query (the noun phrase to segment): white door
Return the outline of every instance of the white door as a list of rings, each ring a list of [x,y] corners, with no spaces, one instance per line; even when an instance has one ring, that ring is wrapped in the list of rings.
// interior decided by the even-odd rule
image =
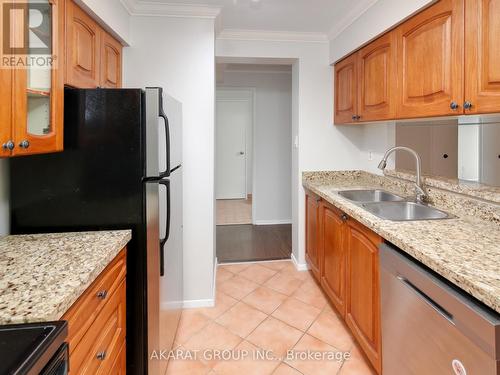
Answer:
[[[246,161],[247,157],[246,144],[246,134],[247,128],[251,126],[253,112],[251,100],[239,99],[217,99],[216,132],[216,199],[245,199],[247,195],[246,186]]]

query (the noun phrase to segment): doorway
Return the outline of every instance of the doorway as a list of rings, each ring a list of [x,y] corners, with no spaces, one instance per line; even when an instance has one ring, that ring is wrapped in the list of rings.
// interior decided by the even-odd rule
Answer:
[[[292,69],[291,65],[230,64],[217,64],[216,131],[216,162],[217,258],[220,263],[231,262],[289,259],[291,255],[292,167]]]
[[[217,225],[239,225],[252,224],[252,151],[254,108],[254,90],[242,88],[218,88],[216,98],[216,179]]]

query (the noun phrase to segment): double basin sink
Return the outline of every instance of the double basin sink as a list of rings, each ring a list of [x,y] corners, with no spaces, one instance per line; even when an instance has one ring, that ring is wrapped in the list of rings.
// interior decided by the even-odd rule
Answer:
[[[373,190],[347,190],[338,192],[339,195],[359,205],[367,211],[382,219],[396,221],[409,221],[446,219],[450,217],[447,213],[423,204],[407,201],[403,198],[397,195],[381,190],[375,189]]]

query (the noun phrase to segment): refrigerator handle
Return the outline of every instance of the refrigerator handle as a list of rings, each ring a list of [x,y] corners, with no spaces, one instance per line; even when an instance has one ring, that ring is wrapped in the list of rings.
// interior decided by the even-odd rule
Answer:
[[[164,251],[164,247],[169,238],[170,234],[171,210],[171,201],[170,184],[170,180],[163,180],[159,181],[159,185],[164,185],[166,189],[166,202],[167,206],[166,219],[166,227],[164,239],[160,239],[160,276],[164,276],[165,271],[164,270],[164,260],[165,256]]]
[[[163,118],[165,129],[165,135],[166,153],[165,151],[166,159],[166,170],[160,173],[160,177],[168,177],[170,174],[171,165],[170,156],[170,134],[169,121],[163,109],[163,93],[161,88],[159,91],[159,117]]]

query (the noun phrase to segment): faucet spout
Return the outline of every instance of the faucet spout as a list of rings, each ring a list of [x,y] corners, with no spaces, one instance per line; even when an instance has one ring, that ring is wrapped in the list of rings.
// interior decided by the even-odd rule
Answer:
[[[379,169],[386,170],[388,157],[393,153],[397,151],[405,151],[411,154],[415,157],[416,163],[416,173],[415,194],[415,198],[417,202],[421,203],[425,203],[427,199],[427,195],[424,188],[422,181],[421,172],[421,159],[418,153],[414,150],[410,148],[402,146],[398,146],[388,149],[378,166]]]

